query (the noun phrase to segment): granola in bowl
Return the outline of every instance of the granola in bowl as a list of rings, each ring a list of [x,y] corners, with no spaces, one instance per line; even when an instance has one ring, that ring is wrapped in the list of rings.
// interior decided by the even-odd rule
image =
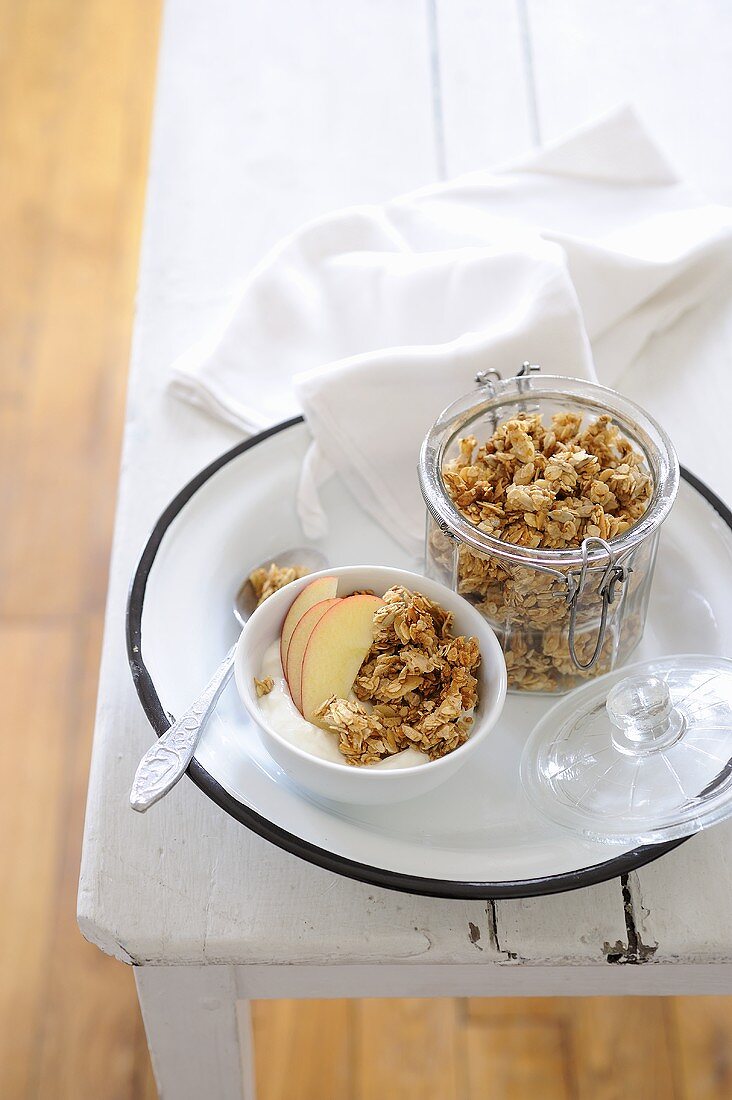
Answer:
[[[335,734],[343,762],[354,764],[374,764],[412,748],[419,756],[408,756],[415,762],[440,759],[467,740],[478,700],[478,681],[473,673],[480,663],[479,639],[452,636],[452,615],[420,592],[412,592],[401,585],[395,585],[382,596],[382,606],[374,613],[374,640],[346,699],[332,695],[323,702],[314,715],[317,724]],[[303,565],[282,566],[273,561],[267,568],[255,570],[249,578],[260,605],[287,584],[308,574]],[[254,676],[254,689],[259,699],[271,693],[276,683],[272,675]],[[374,595],[372,588],[360,588],[349,595]]]
[[[422,594],[396,584],[383,595],[383,607],[374,615],[374,642],[353,684],[354,700],[332,697],[324,701],[315,716],[338,737],[338,748],[350,765],[370,765],[411,747],[435,761],[467,741],[478,699],[476,671],[481,659],[477,638],[452,635],[453,616]]]
[[[234,660],[237,690],[270,757],[287,773],[288,778],[313,794],[364,806],[399,801],[429,791],[459,771],[482,747],[500,717],[506,694],[506,663],[494,631],[474,606],[435,580],[390,566],[342,566],[314,573],[273,594],[254,613],[242,631]]]

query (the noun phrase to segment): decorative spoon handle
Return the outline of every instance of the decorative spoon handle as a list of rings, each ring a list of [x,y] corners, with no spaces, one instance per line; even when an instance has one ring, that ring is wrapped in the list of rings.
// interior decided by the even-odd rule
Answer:
[[[226,656],[213,675],[202,694],[182,716],[170,726],[144,755],[137,769],[130,793],[130,803],[133,809],[142,813],[164,796],[178,781],[185,772],[193,756],[204,728],[222,692],[233,672],[235,645]]]

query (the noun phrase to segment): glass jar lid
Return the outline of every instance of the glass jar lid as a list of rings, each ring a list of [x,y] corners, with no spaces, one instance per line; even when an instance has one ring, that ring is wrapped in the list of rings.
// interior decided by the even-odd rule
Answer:
[[[600,677],[568,694],[544,715],[527,741],[521,760],[521,781],[527,796],[539,811],[554,822],[593,841],[638,844],[657,843],[682,838],[732,816],[732,659],[710,656],[687,655],[663,658],[630,666]]]

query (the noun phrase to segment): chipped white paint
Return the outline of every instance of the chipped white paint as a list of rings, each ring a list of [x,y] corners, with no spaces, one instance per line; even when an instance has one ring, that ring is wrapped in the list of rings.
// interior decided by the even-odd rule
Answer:
[[[124,961],[141,964],[138,982],[163,1094],[179,1099],[197,1095],[194,1060],[223,1070],[218,1096],[239,1095],[242,1079],[235,1056],[234,1003],[251,996],[490,994],[730,992],[731,828],[716,829],[628,878],[567,895],[491,905],[415,898],[363,886],[305,864],[245,831],[186,781],[144,818],[129,811],[127,797],[135,764],[152,738],[127,674],[122,628],[127,582],[150,527],[170,496],[202,465],[237,440],[236,434],[168,398],[163,389],[166,367],[177,354],[220,322],[246,270],[275,239],[308,217],[345,203],[378,200],[438,177],[512,156],[529,146],[536,124],[545,140],[621,99],[632,95],[678,165],[719,197],[731,198],[732,166],[725,116],[732,35],[723,0],[700,0],[695,5],[634,4],[629,0],[563,0],[548,7],[537,0],[353,0],[345,6],[319,0],[304,6],[281,0],[168,0],[162,50],[125,444],[79,896],[80,923],[86,937]],[[732,317],[721,300],[701,310],[684,345],[670,333],[656,344],[622,387],[657,413],[670,429],[684,461],[729,500],[732,480],[719,459],[727,441],[708,409],[732,405]],[[197,1007],[203,989],[213,1006],[209,1017]],[[194,1031],[211,1040],[192,1044]]]

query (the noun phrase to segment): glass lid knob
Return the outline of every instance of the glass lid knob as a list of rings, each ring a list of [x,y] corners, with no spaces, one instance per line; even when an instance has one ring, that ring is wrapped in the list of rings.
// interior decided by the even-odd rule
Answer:
[[[681,736],[686,723],[681,712],[674,707],[668,685],[662,678],[651,676],[637,676],[625,678],[608,692],[606,710],[614,729],[611,735],[614,746],[621,752],[631,755],[640,755],[656,751],[671,744]]]

